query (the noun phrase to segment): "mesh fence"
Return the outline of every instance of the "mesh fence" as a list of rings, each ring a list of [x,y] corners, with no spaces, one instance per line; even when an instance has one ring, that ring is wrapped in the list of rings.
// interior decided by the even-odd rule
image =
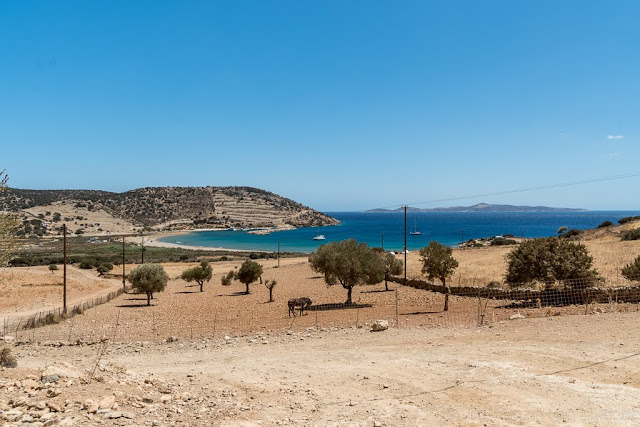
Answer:
[[[572,280],[559,283],[533,283],[507,288],[500,287],[448,286],[424,280],[412,279],[405,285],[396,285],[393,291],[359,289],[351,304],[317,303],[304,307],[295,304],[290,311],[285,301],[269,304],[257,304],[234,310],[222,307],[206,310],[183,310],[178,313],[168,313],[160,307],[137,308],[128,301],[147,300],[142,295],[139,299],[133,294],[122,295],[122,290],[70,307],[68,319],[62,316],[60,309],[43,312],[28,317],[3,319],[3,334],[19,341],[72,343],[94,343],[106,340],[123,342],[160,341],[175,337],[179,339],[224,339],[230,337],[261,335],[286,331],[303,332],[308,329],[369,328],[375,320],[386,320],[392,328],[473,328],[508,319],[567,315],[638,311],[640,307],[640,286],[603,287],[601,281],[587,280]],[[395,277],[394,282],[403,283],[402,278]],[[368,296],[375,294],[375,301]],[[171,296],[160,296],[166,300]]]

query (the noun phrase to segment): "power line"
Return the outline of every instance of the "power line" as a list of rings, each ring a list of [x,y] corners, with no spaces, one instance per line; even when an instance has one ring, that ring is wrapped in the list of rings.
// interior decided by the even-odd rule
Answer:
[[[623,179],[640,176],[640,171],[634,173],[589,179],[553,184],[521,188],[496,192],[491,192],[479,194],[431,200],[426,201],[407,203],[406,204],[385,206],[379,209],[388,209],[396,207],[401,207],[407,205],[420,205],[444,202],[462,200],[476,198],[518,193],[539,190],[565,187],[585,184]]]

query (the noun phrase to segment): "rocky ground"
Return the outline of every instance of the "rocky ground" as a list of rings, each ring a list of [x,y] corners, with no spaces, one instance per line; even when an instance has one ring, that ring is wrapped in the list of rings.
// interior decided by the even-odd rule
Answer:
[[[375,333],[366,328],[335,328],[273,334],[261,333],[239,338],[120,343],[106,341],[89,344],[20,345],[11,347],[19,363],[17,368],[0,370],[0,419],[7,425],[119,425],[123,426],[202,425],[350,425],[375,426],[454,425],[637,425],[640,421],[640,380],[637,375],[640,356],[640,340],[636,332],[640,324],[639,313],[609,313],[597,316],[576,316],[507,320],[477,329],[437,328],[390,329]]]

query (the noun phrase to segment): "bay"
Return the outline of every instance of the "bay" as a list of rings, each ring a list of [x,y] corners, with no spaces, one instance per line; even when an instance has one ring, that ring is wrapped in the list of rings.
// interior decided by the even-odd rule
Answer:
[[[543,237],[556,235],[559,228],[564,226],[574,229],[594,228],[606,220],[616,223],[622,217],[640,215],[640,211],[588,211],[584,212],[568,211],[564,212],[435,212],[409,213],[407,217],[407,248],[411,251],[425,247],[431,239],[450,246],[455,246],[463,240],[501,235],[510,235],[528,237]],[[327,214],[340,220],[341,224],[335,226],[303,228],[272,233],[268,235],[254,235],[242,230],[196,231],[185,234],[163,237],[160,241],[185,245],[272,252],[276,251],[279,243],[281,252],[295,252],[310,253],[316,250],[321,244],[352,238],[372,246],[382,246],[384,237],[384,249],[401,251],[404,244],[404,214],[397,213],[327,212]],[[415,228],[424,235],[408,235]],[[324,235],[326,240],[312,240],[317,235]]]

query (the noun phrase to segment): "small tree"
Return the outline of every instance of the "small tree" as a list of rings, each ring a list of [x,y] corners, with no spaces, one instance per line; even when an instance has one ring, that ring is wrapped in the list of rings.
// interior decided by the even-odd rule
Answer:
[[[97,270],[100,276],[104,275],[110,271],[114,268],[113,264],[109,262],[103,262],[98,265]]]
[[[233,280],[235,279],[236,275],[235,271],[232,270],[227,273],[227,275],[222,275],[221,282],[222,286],[229,286],[231,285]]]
[[[559,281],[577,288],[587,286],[600,278],[596,270],[592,268],[593,260],[585,245],[554,237],[529,240],[521,243],[518,247],[513,249],[506,257],[508,265],[505,280],[508,284],[514,287],[533,282],[553,283]]]
[[[13,251],[16,246],[16,233],[18,230],[18,223],[15,218],[14,215],[5,213],[0,213],[0,267],[7,265],[11,258]],[[4,169],[0,173],[0,197],[7,189],[8,175],[6,175]]]
[[[566,226],[562,226],[557,230],[557,234],[560,235],[567,231],[568,231],[568,227]]]
[[[422,273],[427,275],[429,280],[436,278],[440,280],[446,289],[444,307],[443,311],[448,311],[448,306],[450,291],[450,287],[447,283],[447,279],[454,273],[459,264],[453,257],[451,248],[443,245],[436,241],[430,241],[428,245],[420,250],[420,256],[423,266]]]
[[[277,284],[277,281],[275,280],[265,280],[264,284],[265,286],[269,291],[269,303],[274,301],[272,293],[273,293],[273,290]]]
[[[402,273],[403,269],[403,262],[395,257],[393,254],[387,252],[379,254],[381,257],[384,264],[385,270],[384,278],[385,284],[385,290],[389,292],[388,283],[388,279],[389,275],[397,275]]]
[[[249,287],[250,283],[257,281],[263,273],[263,269],[261,265],[254,261],[250,260],[246,260],[241,266],[237,273],[235,273],[235,278],[239,281],[245,284],[246,288],[245,295],[250,293]]]
[[[52,263],[52,264],[49,265],[48,268],[51,272],[52,274],[59,269],[57,265]]]
[[[623,276],[628,280],[633,281],[640,281],[640,255],[634,261],[628,264],[623,268],[621,272]]]
[[[355,286],[376,284],[384,280],[385,270],[384,264],[376,252],[364,243],[358,243],[354,238],[337,242],[333,242],[320,246],[309,258],[310,265],[314,271],[324,274],[326,282],[328,286],[339,284],[348,292],[345,304],[352,304],[352,291]]]
[[[134,290],[139,293],[145,293],[147,296],[147,306],[149,306],[154,293],[164,291],[169,278],[162,266],[158,264],[143,264],[131,271],[127,279],[132,285]]]
[[[212,277],[212,268],[207,261],[203,260],[200,265],[183,271],[181,278],[187,282],[191,282],[194,281],[199,284],[200,288],[200,292],[203,292],[203,285],[205,281],[210,281]]]

